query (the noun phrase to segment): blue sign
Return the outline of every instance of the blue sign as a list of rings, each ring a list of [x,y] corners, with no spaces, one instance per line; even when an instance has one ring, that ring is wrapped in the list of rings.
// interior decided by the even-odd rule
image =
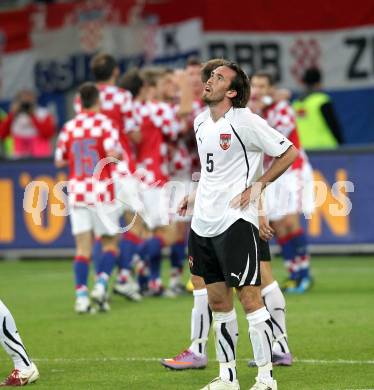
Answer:
[[[30,160],[26,161],[0,161],[0,250],[12,249],[73,248],[74,244],[68,217],[55,215],[56,211],[63,209],[60,189],[56,185],[67,178],[66,173],[55,169],[51,160]],[[374,244],[374,230],[370,227],[374,217],[374,182],[371,169],[374,168],[374,152],[351,152],[320,153],[316,152],[309,156],[314,169],[314,177],[325,190],[325,199],[317,208],[311,219],[306,221],[306,230],[311,244],[356,244],[365,243]],[[36,189],[29,185],[34,181],[43,184]]]

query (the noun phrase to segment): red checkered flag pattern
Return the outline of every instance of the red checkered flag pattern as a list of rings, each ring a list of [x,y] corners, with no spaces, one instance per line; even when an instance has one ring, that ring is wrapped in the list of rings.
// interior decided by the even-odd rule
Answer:
[[[162,102],[152,101],[150,102],[135,102],[134,106],[135,120],[140,126],[142,133],[142,141],[138,146],[137,171],[142,181],[149,185],[153,185],[156,183],[160,185],[165,183],[169,179],[168,158],[168,146],[167,142],[171,140],[176,140],[179,129],[178,124],[173,121],[174,115],[170,105]]]
[[[313,67],[320,68],[319,63],[321,55],[321,50],[319,42],[315,38],[305,39],[300,39],[302,38],[296,40],[290,49],[291,56],[293,56],[295,61],[291,68],[291,72],[295,79],[300,82],[304,73],[306,69]]]
[[[290,104],[286,101],[279,101],[270,106],[266,111],[264,117],[270,126],[278,131],[292,142],[296,148],[300,151],[299,156],[293,164],[291,169],[296,169],[301,168],[307,158],[305,153],[302,149],[300,142],[299,137],[297,130],[295,115],[293,110]],[[266,156],[265,161],[266,166],[273,158],[268,159]]]
[[[93,176],[96,165],[109,154],[113,152],[118,153],[122,152],[118,137],[118,131],[113,126],[111,121],[105,116],[100,113],[88,112],[82,112],[65,124],[58,138],[55,154],[55,162],[66,161],[69,167],[69,178],[68,189],[69,203],[72,205],[94,205],[98,203],[108,203],[114,201],[114,189],[112,177],[112,169],[111,165],[105,165],[102,170],[100,176]]]

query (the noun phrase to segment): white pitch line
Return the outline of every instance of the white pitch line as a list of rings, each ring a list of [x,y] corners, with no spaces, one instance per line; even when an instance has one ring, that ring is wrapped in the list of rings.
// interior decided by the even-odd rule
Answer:
[[[36,358],[32,359],[36,362],[55,363],[68,363],[91,362],[159,362],[162,358],[152,357],[91,357],[93,358],[87,357],[89,358]],[[295,358],[294,360],[296,363],[316,365],[342,364],[343,365],[374,365],[374,360],[345,360],[341,359],[333,360],[303,359]],[[247,361],[250,359],[238,359],[238,361]],[[0,361],[4,361],[6,359],[1,359]]]

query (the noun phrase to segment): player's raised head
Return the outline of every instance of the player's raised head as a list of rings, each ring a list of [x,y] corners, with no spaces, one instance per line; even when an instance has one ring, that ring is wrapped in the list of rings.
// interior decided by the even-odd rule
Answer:
[[[99,105],[99,91],[95,84],[92,82],[86,82],[80,86],[79,89],[79,93],[81,104],[83,109],[89,109],[94,108],[94,107]]]
[[[249,98],[250,90],[249,79],[245,72],[235,62],[225,61],[223,64],[213,69],[210,76],[205,85],[203,96],[203,100],[209,105],[214,105],[226,99],[228,99],[233,107],[238,108],[242,108],[246,107]]]
[[[203,83],[206,83],[210,77],[213,70],[220,66],[224,65],[227,61],[225,59],[221,58],[215,58],[217,59],[212,59],[203,64],[203,66],[201,70],[201,78]]]
[[[114,57],[106,53],[100,53],[95,55],[91,61],[90,66],[92,72],[94,77],[97,82],[103,82],[108,81],[113,78],[117,78],[119,73],[118,65]]]

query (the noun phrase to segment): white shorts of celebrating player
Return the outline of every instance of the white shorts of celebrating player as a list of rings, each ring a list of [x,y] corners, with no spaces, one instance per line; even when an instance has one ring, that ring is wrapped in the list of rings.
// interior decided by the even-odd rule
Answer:
[[[284,216],[292,214],[304,214],[306,218],[310,217],[314,210],[314,196],[313,173],[310,164],[304,164],[302,169],[289,170],[280,177],[273,183],[267,187],[265,195],[266,214],[270,221],[276,221],[282,219]]]
[[[190,216],[185,219],[178,219],[178,207],[184,196],[188,194],[190,183],[187,181],[174,180],[176,181],[170,181],[166,183],[161,187],[147,187],[145,186],[141,193],[144,207],[144,211],[139,212],[150,231],[158,227],[169,225],[172,222],[178,220],[189,220]]]
[[[140,193],[141,189],[140,188],[141,182],[134,176],[129,175],[125,176],[120,176],[115,178],[115,197],[118,204],[119,210],[119,214],[122,215],[126,211],[131,211],[141,213],[143,209],[143,204]]]
[[[145,223],[150,230],[154,230],[155,228],[168,225],[170,223],[169,212],[169,201],[168,194],[165,187],[145,187],[142,192],[143,209],[140,213]]]
[[[97,206],[72,206],[70,210],[70,217],[72,232],[73,235],[77,235],[85,232],[92,231],[96,237],[107,236],[115,236],[119,231],[119,219],[118,206],[115,204],[101,204]]]

